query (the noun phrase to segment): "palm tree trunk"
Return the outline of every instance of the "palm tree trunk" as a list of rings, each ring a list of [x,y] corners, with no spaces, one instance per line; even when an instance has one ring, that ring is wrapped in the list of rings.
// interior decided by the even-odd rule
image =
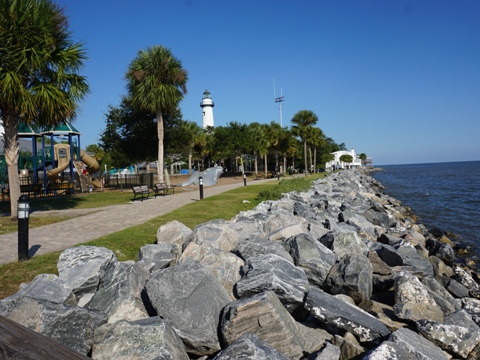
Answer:
[[[307,144],[305,139],[304,141],[304,163],[305,173],[305,177],[307,177],[307,165],[308,167],[307,160]]]
[[[3,123],[5,132],[4,137],[4,153],[7,166],[8,176],[8,187],[10,200],[11,218],[16,220],[17,216],[17,212],[18,200],[21,194],[20,189],[18,170],[19,147],[18,138],[18,128],[19,120],[13,115],[6,112],[3,115]]]
[[[317,149],[318,148],[314,147],[314,173],[316,173],[316,169],[317,157]]]
[[[313,167],[312,155],[312,151],[311,147],[309,147],[310,163],[310,169],[313,173],[312,169]]]
[[[268,156],[266,153],[264,156],[264,171],[265,179],[268,175]]]
[[[158,181],[160,182],[164,182],[164,176],[163,172],[164,164],[164,133],[163,114],[161,110],[157,110],[157,115],[156,113],[157,121],[158,146],[158,152],[157,171]]]
[[[255,176],[258,177],[258,166],[257,153],[255,153],[255,160],[254,164],[255,168]]]

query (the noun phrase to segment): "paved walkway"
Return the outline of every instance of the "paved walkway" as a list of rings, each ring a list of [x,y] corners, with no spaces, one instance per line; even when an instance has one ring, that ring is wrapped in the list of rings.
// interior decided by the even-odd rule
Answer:
[[[40,255],[66,249],[78,244],[84,243],[115,232],[137,225],[143,224],[152,219],[170,212],[185,205],[200,200],[200,196],[198,190],[185,191],[172,195],[160,196],[142,201],[137,201],[123,205],[117,205],[93,209],[55,211],[61,213],[73,211],[83,215],[53,224],[29,229],[29,236],[30,256]],[[0,235],[0,265],[18,260],[18,232]],[[217,185],[209,187],[204,187],[204,198],[210,197],[232,189],[244,186],[243,180],[239,182],[226,185]],[[246,185],[252,185],[276,179],[265,179]],[[34,213],[30,216],[38,216],[42,215]]]

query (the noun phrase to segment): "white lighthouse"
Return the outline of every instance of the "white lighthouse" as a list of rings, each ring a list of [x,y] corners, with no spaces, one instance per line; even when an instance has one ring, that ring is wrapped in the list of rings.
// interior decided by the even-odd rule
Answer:
[[[211,98],[210,94],[211,93],[207,90],[204,91],[202,100],[200,104],[203,113],[202,118],[202,123],[205,130],[208,126],[212,127],[214,126],[214,122],[213,111],[214,104]]]

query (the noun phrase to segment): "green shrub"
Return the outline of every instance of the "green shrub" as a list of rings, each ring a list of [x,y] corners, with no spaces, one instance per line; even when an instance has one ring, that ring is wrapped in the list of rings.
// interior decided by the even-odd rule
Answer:
[[[308,190],[312,185],[312,178],[297,177],[293,179],[281,180],[278,185],[272,188],[259,192],[257,199],[258,201],[273,200],[279,200],[282,194],[294,191],[302,192]]]

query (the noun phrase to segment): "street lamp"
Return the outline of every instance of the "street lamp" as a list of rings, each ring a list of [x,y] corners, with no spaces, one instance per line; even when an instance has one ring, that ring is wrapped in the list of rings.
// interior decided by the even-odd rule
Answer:
[[[204,197],[203,190],[203,177],[200,176],[199,179],[199,185],[200,199],[201,201]]]
[[[20,195],[18,202],[17,210],[18,226],[18,261],[24,261],[29,259],[28,251],[29,249],[29,231],[28,227],[30,207],[29,202],[29,197],[26,195]]]

